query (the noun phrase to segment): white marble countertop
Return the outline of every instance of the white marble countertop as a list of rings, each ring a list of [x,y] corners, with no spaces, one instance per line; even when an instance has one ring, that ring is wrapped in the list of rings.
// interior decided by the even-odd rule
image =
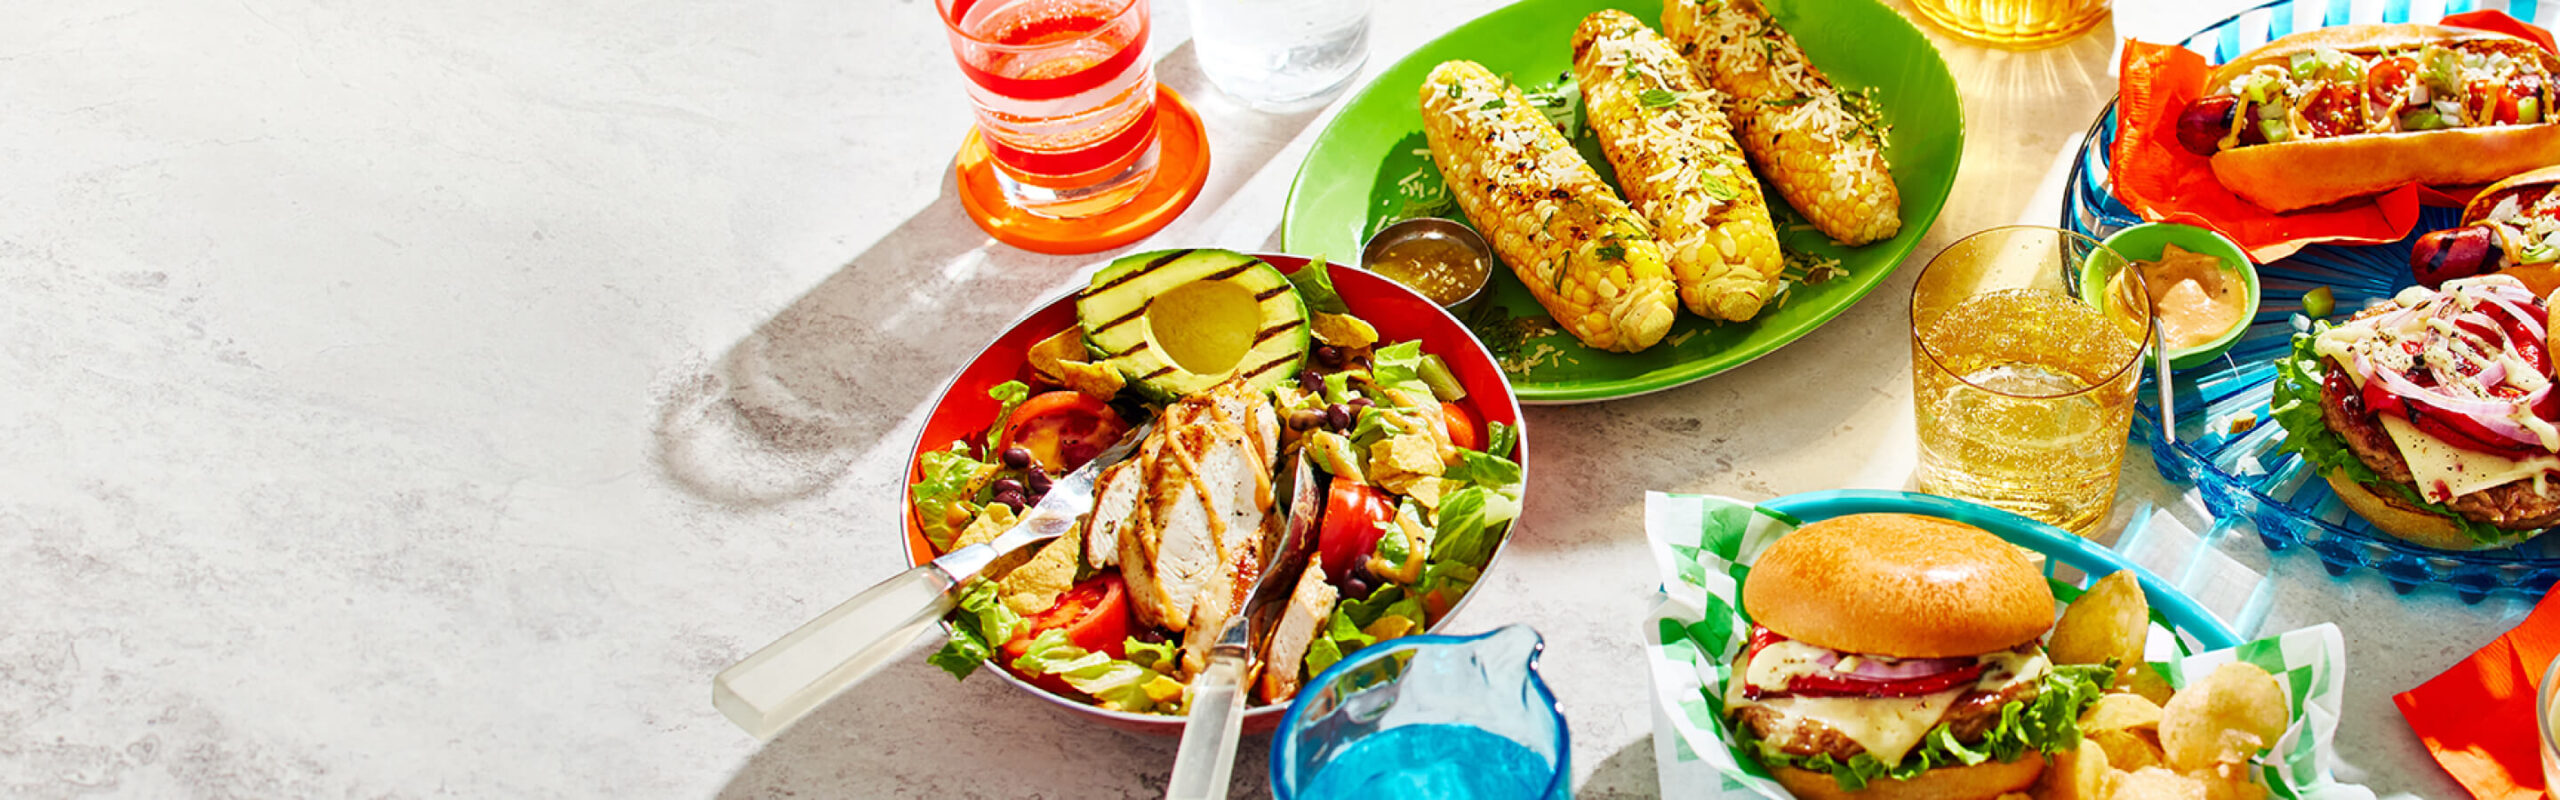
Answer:
[[[1039,257],[994,244],[962,215],[947,167],[970,117],[929,2],[338,3],[105,1],[22,4],[0,30],[0,288],[0,796],[591,796],[1140,797],[1160,794],[1173,742],[1083,726],[985,676],[960,684],[912,657],[762,747],[724,721],[708,703],[711,673],[898,567],[901,465],[932,392],[994,328],[1103,257]],[[1698,385],[1623,402],[1530,411],[1539,479],[1506,563],[1455,625],[1465,631],[1525,620],[1548,637],[1545,670],[1572,721],[1577,785],[1590,798],[1656,793],[1635,626],[1653,591],[1638,521],[1645,488],[1763,497],[1842,486],[1902,487],[1912,459],[1903,272],[1834,324],[1765,359]],[[2390,794],[2460,795],[2417,745],[2388,698],[2437,673],[2520,618],[2524,603],[2395,596],[2372,574],[2333,581],[2307,555],[2269,555],[2242,540],[2232,549],[2280,584],[2271,626],[2340,622],[2353,663],[2342,747],[2354,777]],[[2036,187],[2109,94],[2105,33],[2035,54],[1941,45],[1966,93],[1969,139],[1953,198],[1919,253],[1983,227],[2054,214]],[[1206,196],[1158,242],[1268,248],[1288,176],[1321,113],[1270,117],[1226,104],[1197,75],[1178,2],[1158,0],[1160,74],[1202,109],[1216,158]],[[1494,2],[1417,0],[1380,5],[1372,70]],[[2174,498],[2137,456],[2128,467],[2128,497]],[[1258,793],[1267,739],[1248,737],[1238,785]]]

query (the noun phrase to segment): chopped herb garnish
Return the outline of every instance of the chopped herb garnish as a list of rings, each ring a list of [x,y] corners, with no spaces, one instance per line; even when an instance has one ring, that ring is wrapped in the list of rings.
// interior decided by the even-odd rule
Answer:
[[[1627,251],[1623,245],[1611,244],[1595,248],[1594,255],[1600,259],[1607,261],[1623,261]]]
[[[1658,88],[1647,90],[1640,94],[1639,100],[1642,105],[1648,108],[1662,108],[1677,104],[1681,98],[1681,94]]]
[[[1739,198],[1739,191],[1731,184],[1716,176],[1703,174],[1698,176],[1700,188],[1709,195],[1723,201],[1731,201]]]
[[[1764,102],[1768,107],[1793,107],[1803,105],[1812,101],[1814,97],[1808,94],[1801,94],[1787,99]]]
[[[1493,110],[1508,107],[1507,99],[1502,97],[1497,97],[1479,106],[1483,110]]]

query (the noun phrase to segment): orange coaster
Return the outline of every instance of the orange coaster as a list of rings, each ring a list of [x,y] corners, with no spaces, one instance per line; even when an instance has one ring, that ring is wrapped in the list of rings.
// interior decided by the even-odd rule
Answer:
[[[969,216],[995,239],[1026,250],[1051,254],[1077,254],[1103,251],[1138,240],[1163,228],[1195,201],[1208,175],[1209,153],[1202,123],[1194,110],[1173,90],[1159,83],[1157,105],[1159,150],[1158,168],[1130,202],[1099,215],[1075,219],[1041,217],[1009,205],[997,181],[996,167],[978,132],[973,126],[956,159],[960,197]]]

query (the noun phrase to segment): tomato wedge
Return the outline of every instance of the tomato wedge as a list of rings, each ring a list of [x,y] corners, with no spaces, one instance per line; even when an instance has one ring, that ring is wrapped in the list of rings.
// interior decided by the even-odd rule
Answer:
[[[1479,430],[1479,425],[1471,413],[1457,403],[1443,401],[1441,405],[1441,412],[1446,421],[1446,425],[1452,444],[1461,449],[1476,450],[1483,450],[1483,437]]]
[[[1062,475],[1085,463],[1119,439],[1130,427],[1107,403],[1080,392],[1060,389],[1035,395],[1025,400],[1013,414],[998,442],[997,452],[1016,446],[1024,447],[1049,474]]]
[[[1371,554],[1383,533],[1383,527],[1393,519],[1396,506],[1391,496],[1381,490],[1359,482],[1336,478],[1332,483],[1325,510],[1320,520],[1318,551],[1329,577],[1342,575],[1356,557]]]
[[[1008,661],[1027,652],[1032,641],[1047,631],[1064,629],[1071,644],[1089,651],[1103,652],[1116,659],[1125,657],[1125,645],[1131,629],[1131,618],[1123,579],[1115,572],[1097,576],[1075,585],[1061,595],[1050,609],[1028,618],[1029,626],[1024,633],[1000,645]]]

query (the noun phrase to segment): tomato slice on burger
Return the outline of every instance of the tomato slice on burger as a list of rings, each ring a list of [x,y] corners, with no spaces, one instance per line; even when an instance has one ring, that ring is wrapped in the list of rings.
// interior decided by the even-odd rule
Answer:
[[[1060,475],[1079,467],[1115,442],[1130,428],[1108,404],[1077,391],[1061,390],[1037,394],[1025,400],[1014,412],[998,442],[998,451],[1017,446],[1024,447],[1049,474]]]

